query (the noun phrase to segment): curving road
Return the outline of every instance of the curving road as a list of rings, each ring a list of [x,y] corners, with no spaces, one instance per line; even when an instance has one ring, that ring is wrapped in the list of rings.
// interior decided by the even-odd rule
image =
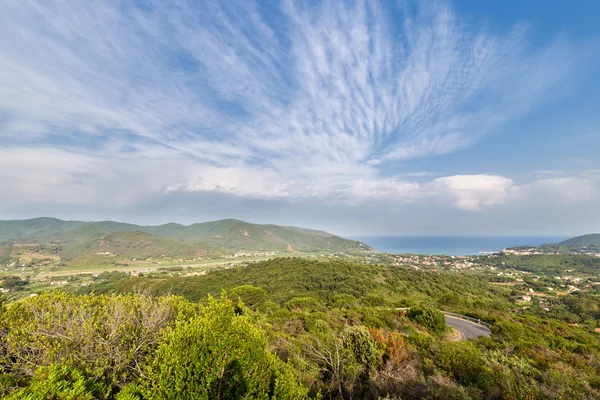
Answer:
[[[447,325],[453,327],[460,335],[460,340],[472,339],[482,335],[489,337],[491,333],[490,329],[485,326],[474,323],[466,320],[451,316],[445,315],[445,321]]]

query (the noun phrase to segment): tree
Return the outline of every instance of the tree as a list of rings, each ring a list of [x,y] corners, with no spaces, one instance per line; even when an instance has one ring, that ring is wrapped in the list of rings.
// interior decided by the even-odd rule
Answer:
[[[194,306],[181,298],[171,297],[153,298],[137,294],[89,296],[75,296],[59,291],[48,292],[21,302],[11,304],[0,317],[0,325],[5,339],[0,342],[0,365],[20,376],[31,377],[39,367],[57,364],[75,367],[90,376],[121,386],[140,375],[145,358],[157,347],[164,328],[174,325],[177,319],[187,319],[195,314]]]
[[[342,338],[344,346],[350,351],[355,361],[361,366],[363,376],[366,380],[372,370],[376,368],[381,355],[378,349],[377,344],[372,336],[367,329],[361,326],[351,326],[353,327],[348,327],[342,331]]]
[[[34,377],[26,388],[20,389],[13,392],[4,399],[9,400],[36,400],[40,399],[73,400],[88,400],[107,399],[109,391],[106,387],[85,376],[85,374],[75,368],[53,364],[47,367],[42,367],[37,370]]]
[[[207,305],[202,308],[200,315],[188,321],[181,322],[165,337],[164,341],[159,347],[142,384],[145,395],[154,399],[265,399],[269,398],[286,399],[301,399],[307,397],[307,393],[296,380],[290,369],[267,350],[267,342],[262,331],[258,328],[248,315],[236,313],[236,306],[227,298],[216,299],[209,296]]]
[[[440,311],[430,307],[423,306],[421,307],[414,307],[407,311],[407,316],[408,318],[422,325],[436,333],[443,333],[446,329],[445,319],[443,314]]]
[[[380,352],[374,339],[364,327],[359,326],[345,327],[339,334],[329,330],[304,335],[299,342],[299,347],[302,352],[301,356],[317,367],[328,385],[327,390],[335,392],[342,396],[352,391],[356,384],[368,380],[370,372],[377,367],[380,356]]]
[[[14,291],[18,291],[23,290],[23,288],[29,284],[29,280],[23,279],[22,279],[18,276],[7,276],[2,279],[2,283],[1,286],[5,289]]]
[[[350,350],[345,347],[341,338],[336,334],[328,331],[305,335],[299,339],[299,347],[301,351],[300,360],[305,359],[317,367],[326,384],[329,391],[337,391],[342,397],[344,394],[344,383],[353,381],[359,373],[359,367],[356,363]]]
[[[230,295],[232,299],[238,298],[248,307],[254,310],[262,309],[265,305],[267,298],[266,292],[261,288],[250,285],[243,285],[234,288],[230,291]]]
[[[312,297],[294,297],[286,303],[287,308],[291,310],[314,311],[325,309],[318,300]]]

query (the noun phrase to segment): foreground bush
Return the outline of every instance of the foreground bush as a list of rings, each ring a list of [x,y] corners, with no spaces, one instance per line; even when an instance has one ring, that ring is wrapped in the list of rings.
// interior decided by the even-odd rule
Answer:
[[[0,343],[0,364],[3,369],[19,376],[32,377],[40,367],[58,364],[76,368],[92,378],[102,380],[111,385],[122,386],[139,376],[145,360],[158,345],[162,330],[175,324],[177,320],[186,320],[196,313],[195,306],[181,298],[173,297],[152,298],[147,296],[131,294],[126,295],[76,296],[60,292],[50,292],[9,306],[0,318],[4,339]]]
[[[142,391],[147,398],[158,399],[277,399],[305,399],[307,394],[284,363],[268,352],[266,340],[263,333],[248,315],[236,315],[236,308],[230,300],[209,298],[208,305],[203,308],[200,315],[190,320],[178,324],[167,336],[164,343],[160,345],[142,384]]]
[[[600,335],[592,330],[544,316],[495,310],[492,306],[498,299],[498,288],[485,288],[472,279],[458,280],[443,274],[431,274],[347,263],[320,263],[291,259],[283,259],[206,275],[207,280],[184,279],[187,293],[196,293],[201,303],[193,303],[173,296],[154,298],[137,294],[75,296],[63,293],[49,293],[0,307],[0,395],[13,399],[77,399],[124,400],[236,398],[259,399],[296,399],[322,396],[326,399],[562,399],[579,400],[600,398]],[[435,296],[456,303],[448,293],[471,293],[459,303],[494,322],[491,336],[453,344],[440,332],[444,331],[443,317],[437,310],[413,306],[440,303]],[[405,296],[412,300],[402,304],[413,307],[407,318],[391,307]],[[133,287],[144,281],[168,290],[174,280],[139,278]],[[199,291],[217,291],[224,287],[232,290],[230,298],[208,298]],[[370,293],[382,296],[389,304],[381,306]],[[485,298],[488,307],[475,307]]]
[[[430,329],[436,333],[441,333],[445,332],[446,328],[445,319],[443,314],[438,310],[428,307],[414,307],[407,311],[407,317],[412,320],[417,322],[422,325]]]
[[[86,400],[105,399],[109,391],[107,387],[88,378],[80,371],[72,367],[56,365],[52,365],[48,367],[42,367],[37,370],[28,387],[15,391],[4,399],[9,400],[40,400],[44,399],[69,400]]]

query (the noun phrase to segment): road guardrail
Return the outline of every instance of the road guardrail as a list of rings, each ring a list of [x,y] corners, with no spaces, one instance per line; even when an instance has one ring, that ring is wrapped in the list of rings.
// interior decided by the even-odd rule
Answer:
[[[442,311],[441,311],[443,314],[461,319],[467,320],[471,322],[491,328],[492,324],[482,321],[482,320],[471,317],[464,315],[450,312]],[[405,311],[411,309],[409,308],[396,308],[396,310],[401,311]]]
[[[450,312],[440,311],[445,315],[467,320],[478,324],[483,325],[489,328],[491,328],[492,324],[490,324],[479,319],[478,319],[463,315]]]

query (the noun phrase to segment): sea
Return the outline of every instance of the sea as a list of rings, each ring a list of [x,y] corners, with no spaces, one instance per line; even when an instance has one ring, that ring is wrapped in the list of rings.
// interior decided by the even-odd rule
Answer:
[[[371,246],[378,252],[384,252],[394,254],[452,255],[483,255],[498,252],[505,248],[520,246],[536,246],[544,244],[555,243],[568,239],[568,237],[543,236],[432,236],[371,236],[367,237],[353,237],[352,239],[360,241]]]

